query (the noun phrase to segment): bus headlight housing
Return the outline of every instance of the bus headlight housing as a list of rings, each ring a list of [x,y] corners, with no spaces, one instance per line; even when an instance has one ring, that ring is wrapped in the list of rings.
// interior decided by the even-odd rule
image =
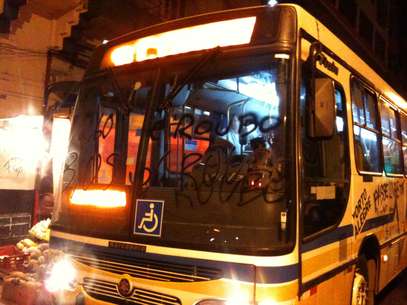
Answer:
[[[59,260],[55,262],[50,271],[45,281],[45,286],[48,291],[52,293],[64,291],[66,290],[71,291],[75,288],[77,272],[70,259],[66,255]]]
[[[254,304],[248,301],[248,300],[236,298],[237,297],[231,297],[226,300],[214,299],[209,299],[203,300],[197,303],[196,305],[252,305]]]
[[[226,301],[217,299],[207,299],[199,301],[196,305],[226,305]]]
[[[270,299],[268,299],[259,302],[257,302],[254,304],[248,300],[236,298],[237,297],[232,297],[226,300],[212,299],[203,300],[197,303],[196,305],[275,305],[282,304]],[[285,305],[292,304],[291,302],[287,303],[282,303]]]

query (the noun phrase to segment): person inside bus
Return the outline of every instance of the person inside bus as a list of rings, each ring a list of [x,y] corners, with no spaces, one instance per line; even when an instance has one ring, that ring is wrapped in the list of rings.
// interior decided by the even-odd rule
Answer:
[[[253,152],[250,156],[249,161],[251,171],[252,170],[261,170],[270,169],[272,165],[272,154],[271,149],[267,148],[266,140],[262,137],[256,137],[258,138],[251,139],[250,142],[250,146]]]
[[[230,128],[228,132],[223,136],[221,138],[227,141],[231,144],[233,145],[234,149],[231,154],[237,155],[241,155],[242,153],[242,146],[240,142],[240,136],[239,131],[240,127],[240,123],[239,119],[235,113],[231,118]]]
[[[253,125],[250,124],[241,128],[241,124],[240,120],[236,114],[232,114],[230,121],[229,131],[223,136],[220,138],[227,141],[229,144],[235,148],[232,152],[233,155],[242,155],[248,149],[252,151],[253,149],[250,144],[250,141],[261,136],[258,131],[258,128],[252,128]],[[249,132],[246,132],[248,128]]]

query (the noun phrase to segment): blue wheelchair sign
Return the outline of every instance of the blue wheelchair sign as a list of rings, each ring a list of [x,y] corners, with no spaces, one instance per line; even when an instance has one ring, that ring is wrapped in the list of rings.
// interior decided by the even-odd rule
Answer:
[[[135,220],[134,225],[134,234],[152,236],[161,236],[164,201],[160,200],[141,199],[137,199],[136,202]]]

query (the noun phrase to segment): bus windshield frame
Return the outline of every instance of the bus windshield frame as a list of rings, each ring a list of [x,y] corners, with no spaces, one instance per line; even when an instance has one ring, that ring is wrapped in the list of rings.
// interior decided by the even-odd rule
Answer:
[[[110,111],[105,112],[104,121],[100,116],[98,120],[97,141],[94,145],[98,146],[109,137],[107,131],[112,130],[111,125],[131,108],[139,110],[138,119],[144,110],[144,123],[138,125],[139,133],[141,128],[137,158],[137,164],[130,169],[126,165],[129,161],[128,157],[124,162],[120,155],[120,150],[130,152],[132,148],[117,144],[130,129],[118,128],[113,141],[119,150],[112,151],[103,158],[87,158],[83,161],[77,149],[76,156],[78,160],[76,170],[80,179],[74,184],[70,176],[71,171],[64,175],[65,191],[59,213],[54,226],[65,229],[75,223],[75,229],[69,229],[72,233],[89,234],[96,237],[133,241],[139,243],[227,253],[265,255],[285,253],[294,247],[295,235],[295,210],[294,201],[289,190],[292,184],[290,172],[292,167],[290,155],[291,155],[288,126],[289,116],[289,94],[292,84],[291,75],[293,61],[288,54],[266,52],[261,55],[253,55],[248,51],[238,55],[220,54],[208,62],[189,79],[187,74],[196,67],[196,61],[171,62],[166,65],[161,65],[159,69],[118,69],[110,71],[101,77],[87,80],[83,84],[78,103],[71,136],[71,148],[67,163],[70,163],[70,170],[76,166],[72,160],[72,146],[80,147],[79,143],[72,145],[77,131],[78,139],[84,139],[83,131],[75,130],[75,121],[80,122],[79,110],[83,99],[89,98],[89,88],[104,89],[105,100],[101,108],[115,109],[116,114],[113,120]],[[154,170],[146,168],[145,164],[152,164],[151,156],[146,156],[154,145],[154,139],[160,138],[159,133],[166,133],[158,127],[170,118],[160,117],[160,113],[169,113],[165,102],[178,83],[182,89],[169,101],[172,107],[178,107],[177,111],[173,112],[174,117],[178,115],[181,108],[185,113],[183,124],[188,123],[185,118],[191,115],[192,102],[182,105],[182,99],[185,103],[185,90],[199,85],[207,91],[229,95],[229,99],[234,99],[235,105],[218,110],[213,108],[215,104],[216,98],[211,102],[212,108],[206,109],[195,107],[194,112],[205,116],[212,112],[223,117],[224,126],[217,126],[219,142],[227,142],[227,132],[233,128],[232,117],[237,118],[244,126],[240,128],[240,136],[244,133],[247,138],[245,143],[239,148],[248,147],[248,152],[241,151],[240,156],[232,156],[233,152],[229,150],[224,157],[235,160],[228,162],[228,179],[216,171],[211,173],[199,168],[203,163],[207,162],[206,168],[213,168],[219,166],[220,159],[214,159],[213,153],[218,154],[219,148],[210,149],[207,145],[208,157],[196,157],[196,153],[189,151],[188,162],[184,160],[177,165],[186,168],[196,167],[200,177],[206,176],[208,180],[202,182],[205,187],[213,188],[210,181],[221,180],[225,189],[221,196],[219,189],[215,190],[223,201],[219,207],[219,200],[213,200],[215,210],[222,207],[224,215],[216,215],[208,209],[205,213],[219,219],[226,219],[225,215],[236,213],[241,210],[237,215],[245,215],[240,221],[247,223],[256,218],[260,218],[257,232],[252,232],[240,224],[229,220],[230,224],[223,228],[218,224],[199,224],[206,229],[199,233],[208,243],[195,244],[190,242],[197,235],[180,237],[180,240],[166,240],[165,235],[169,232],[166,217],[172,214],[168,212],[171,205],[178,206],[187,206],[193,210],[199,208],[207,209],[209,200],[200,200],[198,205],[191,203],[191,198],[186,201],[178,196],[182,192],[187,194],[185,177],[191,177],[189,171],[178,176],[182,184],[176,192],[180,201],[176,203],[157,195],[157,187],[160,179],[150,174],[160,168],[166,153],[162,152],[158,159],[161,164],[156,165]],[[109,224],[106,224],[106,218],[104,209],[84,206],[74,206],[69,203],[69,191],[75,188],[101,188],[124,189],[128,195],[127,201],[132,203],[122,210],[113,208],[109,212]],[[281,113],[281,117],[269,116],[267,120],[253,113],[258,105],[252,104],[247,100],[261,99],[258,92],[244,92],[244,83],[251,83],[259,89],[259,83],[254,79],[260,75],[269,79],[276,78],[274,74],[267,74],[269,70],[276,73],[279,66],[284,67],[280,72],[279,79],[275,79],[267,85],[276,93],[277,82],[284,92],[284,109]],[[166,204],[163,225],[167,226],[160,237],[136,234],[134,222],[135,218],[136,200],[143,199],[163,200]],[[184,140],[186,147],[199,146],[186,128],[180,128],[180,118],[172,123],[172,131],[165,131],[172,133],[176,127],[180,135],[184,129],[184,134],[176,140],[173,134],[169,136],[174,141]],[[254,145],[263,148],[263,152],[257,153],[257,159],[261,160],[272,154],[276,154],[276,150],[269,149],[273,144],[280,147],[283,152],[278,156],[272,156],[280,161],[273,164],[259,161],[261,165],[253,165],[256,161],[253,152]],[[112,179],[108,181],[95,181],[94,170],[111,170]],[[78,224],[80,218],[91,213],[95,221],[92,225],[93,229],[83,224]],[[263,239],[261,246],[257,246],[252,235],[263,235]],[[251,109],[242,115],[232,115],[239,108]],[[173,232],[194,232],[188,226],[184,229],[174,228]],[[145,86],[142,79],[149,79],[149,92],[143,90]],[[202,99],[203,89],[190,94]],[[241,178],[247,176],[247,165],[258,169],[250,169],[251,178]],[[187,225],[179,219],[172,219],[172,224]],[[266,229],[265,225],[268,221],[274,225],[271,231]],[[164,192],[175,189],[169,181]],[[281,124],[284,128],[280,135],[276,132]],[[241,93],[237,93],[233,86],[240,86]],[[208,129],[201,120],[199,128]],[[205,130],[199,132],[201,138],[205,138]],[[283,180],[282,186],[276,183],[276,179]],[[257,140],[251,135],[252,131],[258,135]],[[228,213],[225,206],[233,206]],[[203,80],[213,80],[203,85]],[[89,165],[89,161],[94,162],[98,165]],[[109,83],[108,89],[104,88],[105,83]],[[155,195],[151,196],[150,190],[154,190]],[[129,117],[123,121],[129,124]],[[223,146],[220,151],[227,152]],[[263,204],[266,210],[259,208]],[[250,64],[246,63],[250,56]],[[189,80],[183,85],[185,78]],[[131,117],[130,121],[138,121]],[[263,124],[262,132],[259,124]],[[269,165],[271,169],[263,169]],[[266,181],[274,181],[268,185]],[[235,230],[239,230],[239,234],[235,234]],[[268,105],[263,100],[262,105]],[[241,190],[236,193],[236,187]],[[228,203],[234,200],[234,205]],[[239,219],[234,214],[233,219]],[[166,143],[171,146],[175,143]],[[216,86],[221,87],[221,92]],[[277,111],[270,108],[269,111]],[[89,145],[89,139],[85,142]],[[132,155],[133,161],[136,156]],[[217,86],[214,81],[218,82]]]
[[[147,244],[216,252],[256,255],[282,255],[293,250],[296,238],[296,190],[294,149],[295,145],[293,92],[296,39],[294,10],[284,7],[273,9],[257,8],[190,18],[142,30],[120,38],[97,49],[83,81],[76,107],[71,134],[71,144],[65,167],[62,192],[57,201],[53,225],[54,229],[82,235]],[[226,222],[227,228],[220,228],[207,220],[199,234],[203,242],[196,244],[189,242],[198,236],[189,228],[173,229],[172,237],[177,232],[192,232],[179,240],[165,238],[171,232],[166,224],[169,206],[176,201],[149,195],[146,185],[156,189],[158,179],[145,168],[146,164],[160,172],[167,157],[165,149],[157,150],[158,164],[149,155],[160,137],[167,137],[165,148],[181,140],[190,149],[187,162],[181,157],[179,167],[198,173],[206,189],[216,182],[222,181],[224,197],[217,186],[218,200],[212,210],[227,213],[228,201],[240,201],[230,209],[239,211],[243,224],[258,219],[258,231],[254,232],[235,222],[240,217],[223,217],[209,210],[201,212]],[[137,62],[100,70],[100,66],[109,50],[130,40],[186,26],[248,16],[257,16],[250,44],[197,51]],[[140,198],[165,202],[163,226],[158,235],[140,234],[135,227],[136,211]],[[176,193],[186,195],[185,186],[197,188],[196,177],[191,180],[190,172],[181,175],[181,186]],[[210,114],[206,122],[195,121],[199,130],[192,130],[198,139],[188,131],[188,120],[198,113],[202,116]],[[212,91],[211,106],[206,110],[202,103],[187,97],[206,98],[204,91]],[[120,203],[102,203],[94,198],[107,198],[114,195],[109,189],[114,190]],[[196,206],[186,201],[196,201],[196,197],[183,202],[181,206],[205,209],[213,205],[203,204]],[[221,165],[226,174],[218,172],[208,173],[208,168],[215,169]],[[220,140],[202,146],[205,137]],[[92,215],[92,225],[88,225],[81,220]],[[170,117],[161,113],[171,112],[171,107],[179,107]],[[238,129],[238,136],[229,137],[231,129]],[[185,225],[180,219],[171,219],[172,224]],[[273,106],[281,97],[283,108]],[[252,236],[262,236],[261,246]],[[198,148],[209,152],[199,151],[199,158],[192,150]],[[88,101],[89,109],[84,106],[87,99],[93,99],[93,103]],[[81,117],[81,106],[88,113]],[[162,124],[172,127],[164,132]],[[265,203],[267,212],[258,207]],[[133,144],[127,140],[132,133]],[[100,172],[104,172],[105,178],[98,177]],[[270,100],[264,99],[264,94],[271,96]],[[84,195],[86,199],[78,198],[78,194]],[[224,109],[215,108],[223,103]],[[75,125],[88,126],[75,129]],[[250,199],[247,194],[256,194]],[[168,183],[166,191],[172,189]],[[278,69],[280,62],[284,68]],[[77,204],[73,204],[74,194]],[[238,229],[240,234],[232,233]],[[225,102],[230,97],[232,102]],[[224,144],[229,141],[229,148]]]

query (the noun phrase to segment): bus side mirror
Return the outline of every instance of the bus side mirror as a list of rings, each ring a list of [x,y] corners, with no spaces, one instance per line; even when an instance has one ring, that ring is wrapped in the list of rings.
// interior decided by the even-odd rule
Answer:
[[[330,137],[334,135],[335,127],[335,117],[336,113],[335,106],[334,83],[330,78],[315,78],[312,80],[313,84],[312,97],[309,104],[308,113],[308,136],[311,138],[317,138]]]

